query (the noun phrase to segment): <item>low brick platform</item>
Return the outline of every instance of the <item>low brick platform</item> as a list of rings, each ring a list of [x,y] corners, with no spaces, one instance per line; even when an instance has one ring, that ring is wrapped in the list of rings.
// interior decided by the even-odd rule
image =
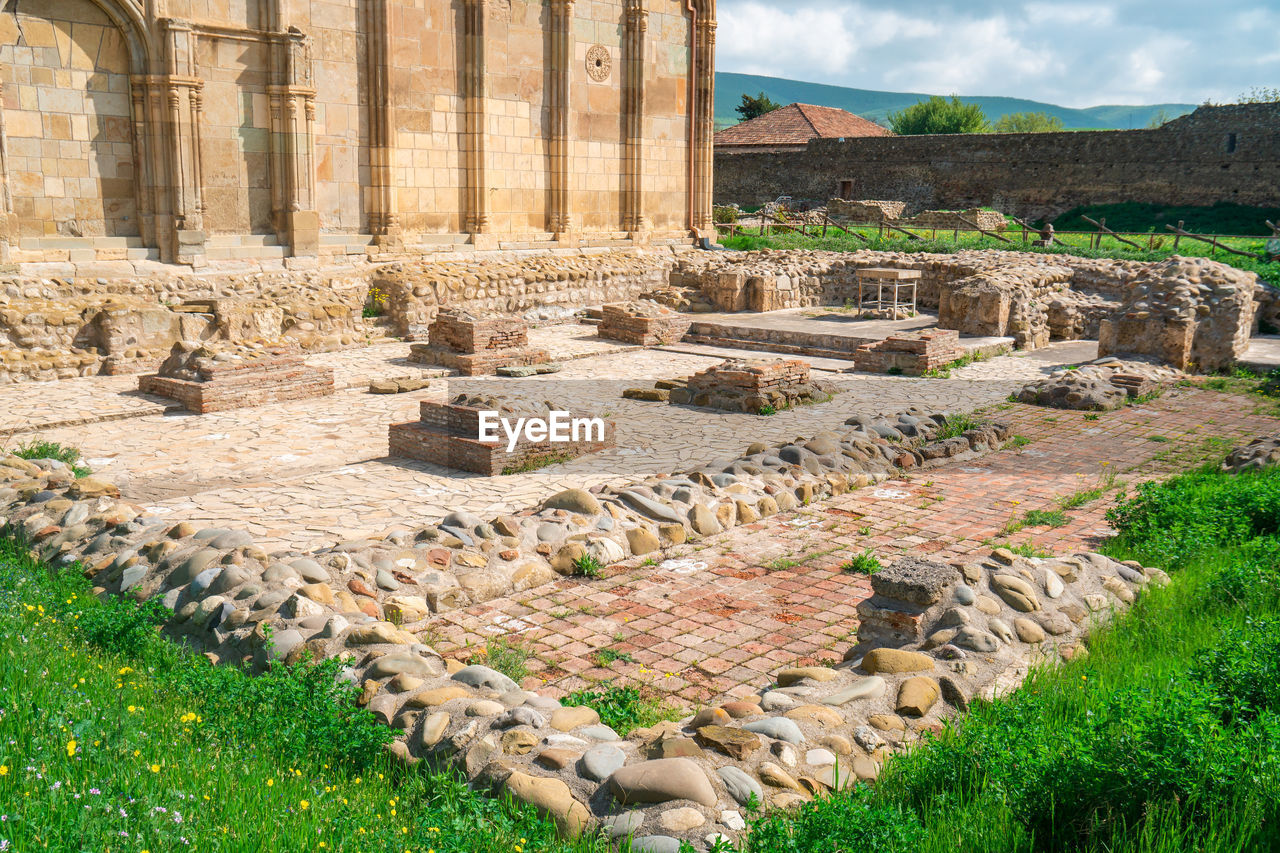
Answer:
[[[896,334],[878,342],[860,346],[855,354],[854,363],[855,370],[874,373],[887,373],[891,371],[905,375],[918,376],[930,370],[940,368],[960,358],[959,332],[952,330],[930,329],[921,331]]]
[[[139,377],[139,391],[175,399],[190,411],[201,414],[329,395],[335,392],[334,373],[331,368],[321,368],[308,365],[301,354],[289,353],[223,363],[199,360],[195,369],[198,378],[191,379],[152,374]]]
[[[596,331],[600,337],[643,346],[669,345],[680,342],[689,331],[694,318],[678,313],[651,300],[604,305],[602,311],[602,320]]]
[[[411,362],[452,368],[467,376],[492,374],[502,367],[544,364],[551,360],[545,351],[529,347],[527,323],[517,318],[505,317],[479,317],[460,311],[442,311],[430,325],[428,343],[412,345],[409,358]]]
[[[673,389],[670,395],[670,402],[756,413],[767,407],[779,410],[796,404],[826,399],[830,394],[810,382],[810,365],[800,359],[778,359],[771,361],[730,360],[697,373],[687,379],[686,387]]]
[[[499,426],[497,441],[480,441],[480,416],[482,411],[495,411],[514,422],[519,417],[548,418],[551,410],[520,410],[491,399],[485,400],[461,395],[450,402],[421,401],[420,420],[391,425],[389,429],[390,455],[416,459],[449,468],[491,476],[539,467],[615,447],[615,423],[603,417],[604,433],[596,440],[592,438],[592,431],[579,430],[579,440],[561,441],[530,441],[522,435],[513,450],[507,451],[508,438]]]

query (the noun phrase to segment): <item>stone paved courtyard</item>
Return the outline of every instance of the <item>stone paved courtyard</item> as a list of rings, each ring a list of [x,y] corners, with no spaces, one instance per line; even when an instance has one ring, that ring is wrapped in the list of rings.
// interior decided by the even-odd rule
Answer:
[[[480,477],[387,455],[387,426],[416,419],[418,400],[479,388],[494,379],[438,380],[425,392],[385,396],[366,393],[370,379],[409,375],[443,376],[446,372],[407,363],[407,344],[395,343],[308,357],[311,363],[334,368],[339,392],[333,396],[196,416],[174,408],[172,401],[136,393],[137,377],[91,377],[55,383],[0,387],[0,437],[15,443],[36,437],[80,447],[92,468],[120,484],[126,496],[156,513],[202,525],[246,529],[267,547],[315,547],[380,533],[396,524],[420,525],[461,509],[485,515],[521,509],[566,488],[618,483],[737,456],[750,441],[776,442],[840,426],[853,413],[895,412],[913,406],[952,412],[966,411],[1004,399],[1024,382],[1058,366],[1092,357],[1089,342],[1062,343],[1028,356],[1005,356],[967,366],[949,380],[834,373],[849,368],[849,362],[811,358],[816,373],[844,389],[831,402],[761,417],[620,399],[625,387],[691,374],[743,351],[691,345],[644,350],[599,340],[590,326],[567,324],[535,330],[531,340],[566,366],[554,376],[500,382],[504,390],[516,388],[584,402],[583,398],[612,411],[620,427],[616,449],[534,472],[505,477]]]

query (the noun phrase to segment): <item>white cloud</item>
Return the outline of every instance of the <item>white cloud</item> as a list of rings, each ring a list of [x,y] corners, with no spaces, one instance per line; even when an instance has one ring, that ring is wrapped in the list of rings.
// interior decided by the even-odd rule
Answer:
[[[719,0],[719,69],[871,89],[1024,97],[1071,106],[1123,103],[1229,101],[1254,86],[1274,86],[1280,83],[1280,55],[1274,35],[1280,31],[1280,9],[1272,7],[1273,0],[1222,0],[1212,5],[1193,0],[1086,0],[1080,4],[1034,0],[1018,5],[982,0],[899,0],[891,9],[863,0]]]

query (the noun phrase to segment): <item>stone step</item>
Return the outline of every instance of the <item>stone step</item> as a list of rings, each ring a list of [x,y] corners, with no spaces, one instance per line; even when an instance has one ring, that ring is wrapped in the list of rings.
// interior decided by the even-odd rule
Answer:
[[[280,243],[274,234],[212,234],[207,237],[206,248],[269,248],[280,247]]]
[[[282,259],[288,256],[288,251],[286,247],[275,245],[241,246],[208,245],[206,249],[206,256],[208,260],[241,260],[264,259]]]
[[[145,249],[142,237],[134,236],[109,237],[103,236],[92,237],[61,237],[27,238],[22,239],[19,244],[19,249],[36,251],[51,250],[72,250],[95,249],[114,250]]]

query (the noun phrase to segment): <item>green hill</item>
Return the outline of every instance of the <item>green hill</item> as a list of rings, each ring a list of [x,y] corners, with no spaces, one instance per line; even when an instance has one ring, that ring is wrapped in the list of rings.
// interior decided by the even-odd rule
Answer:
[[[883,124],[887,123],[888,114],[927,98],[928,94],[884,92],[719,71],[716,75],[716,100],[715,119],[718,128],[738,123],[734,109],[741,101],[742,95],[763,92],[773,100],[784,105],[796,102],[840,108]],[[1043,112],[1061,119],[1066,129],[1133,129],[1146,127],[1161,113],[1166,120],[1191,112],[1196,106],[1189,104],[1161,104],[1140,106],[1106,105],[1081,109],[1069,108],[1031,100],[1007,97],[961,96],[962,101],[979,104],[992,122],[1009,113],[1028,112]]]

